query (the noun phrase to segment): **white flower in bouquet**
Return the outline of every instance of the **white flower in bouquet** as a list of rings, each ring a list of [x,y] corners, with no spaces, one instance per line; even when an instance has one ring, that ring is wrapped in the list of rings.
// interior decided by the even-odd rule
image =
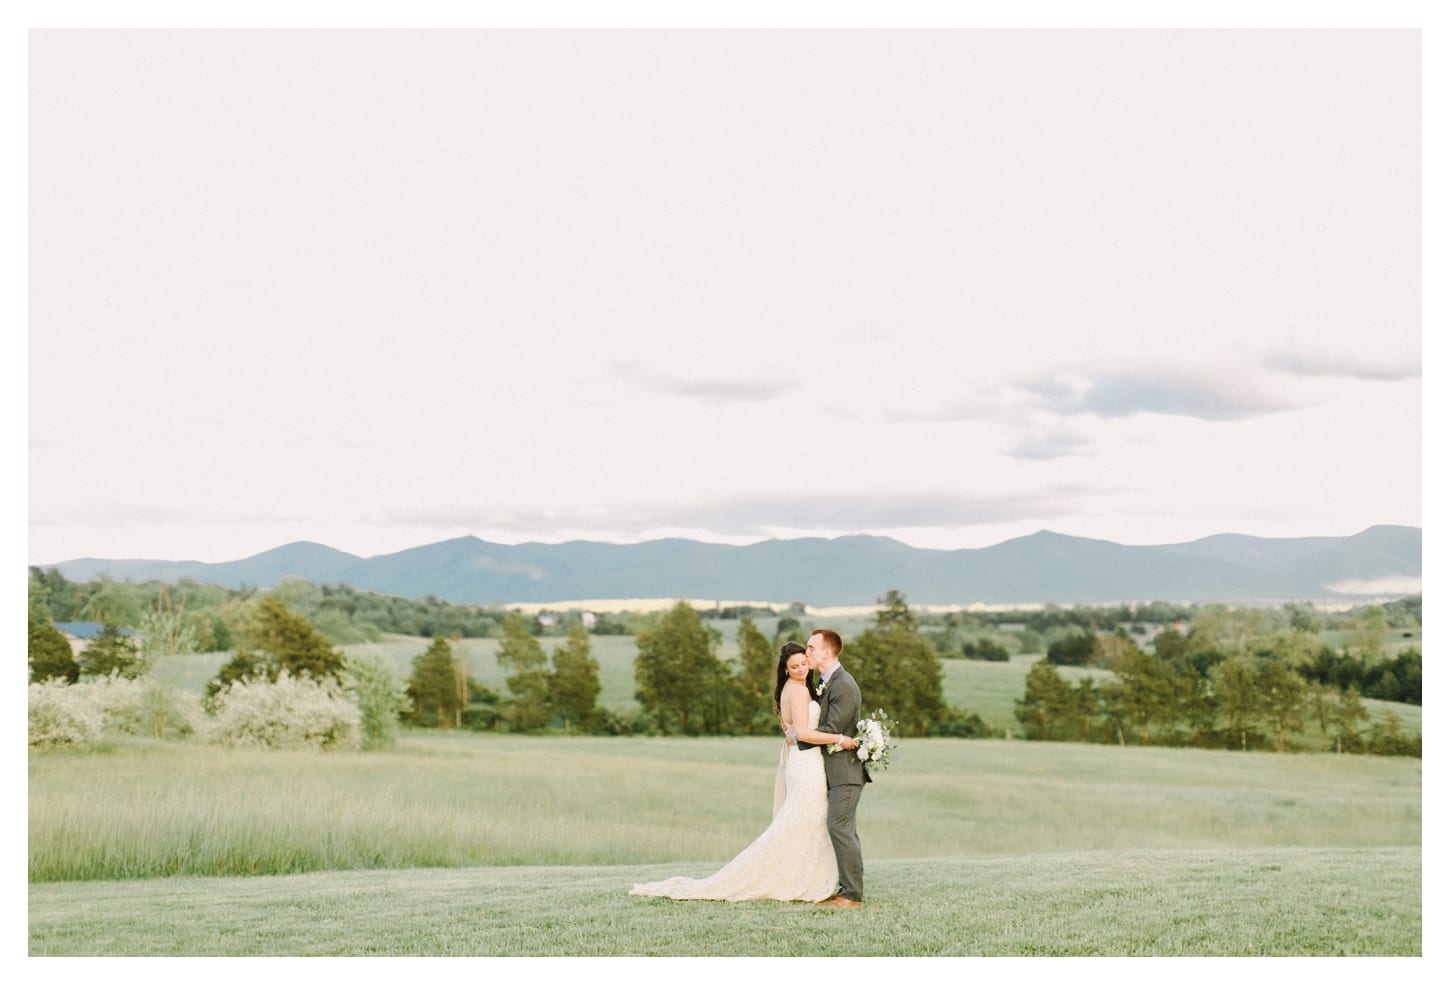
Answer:
[[[868,717],[857,722],[857,733],[854,738],[857,743],[856,756],[865,765],[875,769],[885,769],[890,764],[890,758],[896,747],[896,743],[892,735],[897,725],[883,710],[877,709]],[[831,747],[831,751],[841,751],[838,744]]]

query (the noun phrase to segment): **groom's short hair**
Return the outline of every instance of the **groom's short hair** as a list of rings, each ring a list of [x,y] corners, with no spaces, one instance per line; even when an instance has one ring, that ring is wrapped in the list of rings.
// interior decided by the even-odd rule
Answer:
[[[811,635],[820,635],[832,651],[835,656],[839,656],[842,650],[842,641],[840,635],[835,631],[828,629],[813,629]]]

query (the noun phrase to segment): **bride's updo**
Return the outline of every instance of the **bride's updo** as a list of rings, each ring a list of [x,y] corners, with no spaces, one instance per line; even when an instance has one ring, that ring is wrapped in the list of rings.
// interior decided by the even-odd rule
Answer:
[[[778,659],[777,670],[777,678],[774,690],[774,708],[778,716],[781,711],[780,697],[784,687],[789,678],[787,671],[787,664],[794,655],[806,653],[806,647],[798,642],[792,640],[785,643],[781,648]],[[813,689],[815,681],[816,672],[812,670],[808,674],[805,682],[807,687]]]

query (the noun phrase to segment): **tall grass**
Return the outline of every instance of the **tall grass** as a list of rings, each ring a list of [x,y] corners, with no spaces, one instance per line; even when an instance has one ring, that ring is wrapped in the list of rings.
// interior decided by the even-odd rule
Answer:
[[[93,750],[31,753],[29,788],[29,872],[31,881],[121,879],[182,875],[237,875],[342,869],[485,865],[613,865],[695,861],[706,871],[746,845],[769,821],[778,742],[762,738],[583,738],[409,733],[392,753],[254,751],[137,741]],[[899,762],[866,789],[859,816],[862,841],[875,859],[989,855],[1095,849],[1417,846],[1421,839],[1420,761],[1377,757],[1269,754],[995,741],[913,740],[903,744]]]

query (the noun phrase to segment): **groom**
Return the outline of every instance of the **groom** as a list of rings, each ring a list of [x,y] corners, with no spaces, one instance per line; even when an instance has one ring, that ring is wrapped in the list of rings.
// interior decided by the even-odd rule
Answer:
[[[841,744],[842,752],[831,753],[829,746],[823,749],[828,795],[828,827],[838,867],[839,893],[817,905],[837,907],[858,907],[862,905],[863,864],[855,817],[856,809],[863,787],[870,778],[861,761],[849,751],[857,747],[854,737],[861,714],[861,694],[856,682],[839,662],[842,645],[840,635],[831,630],[814,630],[806,643],[807,665],[822,674],[816,697],[821,707],[816,731],[841,734],[847,738]],[[814,744],[798,742],[801,749],[811,748]]]

